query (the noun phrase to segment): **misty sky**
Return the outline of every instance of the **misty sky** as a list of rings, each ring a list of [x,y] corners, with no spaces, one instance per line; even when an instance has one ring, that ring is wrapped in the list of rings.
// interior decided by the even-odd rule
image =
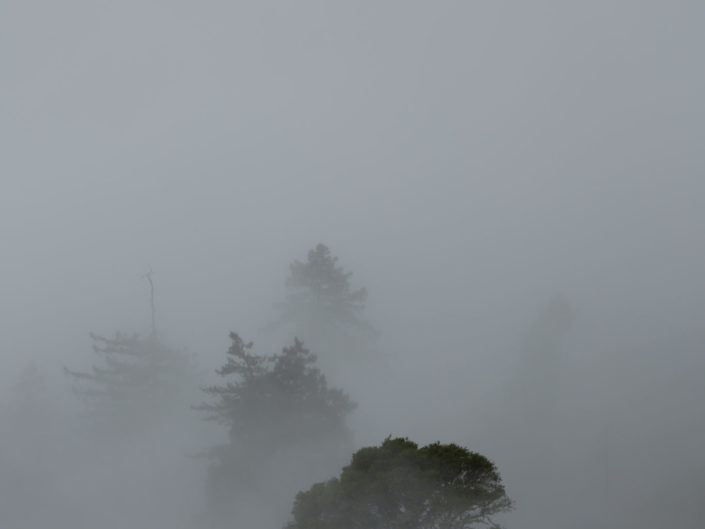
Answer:
[[[567,297],[577,310],[583,352],[629,343],[630,351],[646,346],[645,385],[662,369],[674,379],[700,368],[705,314],[705,153],[704,3],[696,1],[490,2],[254,2],[0,1],[0,313],[4,384],[31,360],[57,371],[64,364],[86,363],[90,348],[87,331],[148,330],[149,307],[144,273],[154,268],[160,329],[170,341],[201,356],[209,370],[221,360],[231,329],[255,340],[283,294],[289,262],[324,241],[369,292],[368,315],[383,330],[379,346],[396,358],[412,343],[418,354],[405,373],[440,404],[453,390],[435,385],[457,365],[474,365],[499,373],[533,313],[556,293]],[[425,384],[416,368],[432,364],[419,351],[426,349],[450,359]]]
[[[377,296],[373,308],[413,319],[420,311],[414,302],[420,290],[436,314],[445,307],[459,320],[476,310],[505,311],[517,299],[549,290],[609,299],[613,311],[635,306],[649,313],[652,302],[702,304],[703,153],[699,152],[703,137],[705,73],[701,66],[704,6],[699,2],[514,2],[370,2],[353,4],[226,2],[4,2],[0,19],[2,182],[0,217],[3,249],[1,281],[4,349],[13,348],[22,356],[89,327],[116,327],[127,312],[145,311],[144,286],[138,280],[150,264],[158,273],[164,324],[188,321],[194,312],[217,328],[247,317],[249,306],[260,307],[277,298],[272,282],[283,281],[287,262],[320,240],[329,243]],[[411,302],[384,305],[393,296]],[[409,288],[423,274],[428,280]],[[31,337],[38,326],[48,331]]]

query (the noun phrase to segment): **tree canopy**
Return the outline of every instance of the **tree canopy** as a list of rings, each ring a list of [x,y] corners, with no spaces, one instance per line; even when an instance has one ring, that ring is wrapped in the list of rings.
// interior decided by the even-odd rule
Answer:
[[[493,515],[511,509],[512,503],[507,496],[495,465],[485,457],[454,444],[433,443],[422,448],[405,438],[387,438],[380,446],[363,448],[355,453],[350,464],[344,468],[339,478],[316,484],[309,490],[298,494],[292,511],[293,519],[286,529],[467,529],[481,526],[498,527],[492,520]]]
[[[354,409],[355,405],[342,390],[328,387],[325,377],[315,365],[316,356],[305,347],[302,341],[295,339],[293,345],[283,348],[281,354],[270,356],[260,356],[252,353],[253,342],[245,343],[237,333],[230,333],[231,345],[227,353],[227,362],[216,372],[223,377],[236,377],[223,385],[216,385],[205,388],[205,392],[216,397],[216,402],[202,404],[199,409],[209,412],[209,417],[229,426],[231,441],[243,440],[261,430],[279,429],[290,437],[306,435],[313,428],[317,431],[335,431],[343,428],[346,415]]]
[[[207,413],[207,417],[229,427],[229,443],[212,448],[207,454],[211,460],[207,478],[207,499],[213,516],[226,520],[249,508],[238,503],[252,490],[266,491],[271,496],[281,491],[282,485],[270,480],[289,482],[294,478],[282,476],[282,468],[294,469],[296,487],[290,491],[285,487],[287,494],[292,494],[302,485],[298,480],[320,475],[320,467],[329,471],[329,459],[339,460],[340,448],[348,445],[350,433],[345,424],[346,417],[356,406],[342,390],[329,387],[325,377],[315,365],[316,357],[297,339],[278,354],[269,357],[252,353],[253,343],[244,341],[238,334],[232,332],[226,363],[215,372],[226,379],[226,383],[203,388],[214,400],[196,407]],[[304,469],[299,468],[302,461],[309,461]]]
[[[102,357],[103,365],[93,365],[90,371],[75,371],[65,368],[65,372],[74,380],[74,392],[83,398],[91,415],[100,422],[112,427],[121,428],[126,424],[135,427],[146,421],[154,420],[157,414],[152,412],[176,404],[175,396],[183,391],[195,372],[187,354],[164,345],[154,334],[144,337],[137,334],[126,334],[118,332],[111,338],[90,333],[94,352]]]
[[[368,296],[365,288],[353,289],[351,282],[352,272],[345,271],[338,263],[338,259],[325,244],[319,244],[313,249],[309,250],[306,262],[297,260],[290,264],[290,274],[286,281],[286,286],[289,292],[285,302],[278,305],[279,318],[275,325],[293,324],[297,331],[303,329],[310,331],[312,326],[317,327],[324,326],[342,328],[353,328],[359,331],[371,332],[374,328],[361,317]]]

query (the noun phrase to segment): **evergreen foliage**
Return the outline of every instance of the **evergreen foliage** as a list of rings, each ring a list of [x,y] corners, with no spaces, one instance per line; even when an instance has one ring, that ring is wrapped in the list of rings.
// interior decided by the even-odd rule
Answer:
[[[297,260],[290,264],[290,274],[286,281],[286,286],[289,292],[285,301],[277,306],[280,316],[273,326],[293,325],[298,334],[303,331],[309,334],[319,334],[322,327],[338,331],[351,330],[368,334],[374,334],[374,328],[361,317],[367,298],[366,288],[353,289],[351,282],[352,272],[348,272],[338,264],[338,258],[332,254],[326,245],[318,244],[315,248],[310,250],[305,262]]]
[[[226,364],[216,371],[222,377],[236,377],[223,385],[206,387],[203,391],[217,398],[215,402],[202,404],[197,408],[209,412],[209,418],[219,421],[229,427],[231,441],[236,443],[245,441],[266,431],[269,437],[277,429],[279,438],[287,437],[289,441],[308,436],[313,432],[335,432],[344,429],[344,418],[355,408],[355,404],[340,389],[328,387],[325,377],[315,366],[316,356],[305,348],[302,341],[295,339],[293,345],[284,348],[280,354],[271,356],[259,356],[252,353],[253,342],[245,343],[237,333],[230,333],[231,345],[228,351]]]
[[[403,438],[387,438],[381,446],[364,448],[355,453],[350,464],[344,468],[339,478],[316,484],[310,489],[297,495],[292,512],[294,519],[286,529],[468,529],[480,526],[498,527],[492,520],[493,515],[511,509],[512,503],[506,495],[495,465],[485,457],[457,445],[435,443],[421,448],[415,443]]]
[[[356,406],[342,390],[328,387],[325,377],[315,365],[316,356],[309,351],[300,340],[295,339],[293,345],[283,348],[280,354],[269,356],[256,355],[252,352],[253,342],[245,342],[237,333],[230,333],[231,345],[227,353],[227,362],[216,372],[226,379],[226,383],[203,388],[214,400],[196,407],[207,413],[207,417],[229,427],[229,443],[209,450],[208,456],[212,459],[207,478],[207,495],[211,510],[219,516],[230,511],[238,496],[257,488],[270,489],[272,484],[262,483],[272,473],[277,473],[273,461],[295,461],[314,447],[323,451],[347,445],[350,433],[345,424],[345,418]]]
[[[84,400],[90,414],[99,422],[119,428],[127,425],[131,428],[155,421],[164,409],[176,405],[175,397],[182,392],[194,373],[190,360],[186,354],[168,347],[158,340],[154,334],[144,337],[137,334],[127,334],[116,332],[115,336],[110,338],[90,333],[94,352],[102,357],[103,365],[93,365],[90,371],[74,371],[64,367],[65,371],[74,381],[73,391]]]

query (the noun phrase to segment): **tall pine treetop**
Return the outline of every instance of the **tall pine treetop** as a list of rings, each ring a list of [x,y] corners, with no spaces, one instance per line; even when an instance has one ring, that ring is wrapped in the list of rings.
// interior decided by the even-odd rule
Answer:
[[[293,325],[298,335],[317,346],[321,345],[321,337],[340,337],[340,333],[347,332],[369,336],[375,333],[374,328],[361,317],[367,298],[366,288],[353,288],[351,280],[353,274],[338,264],[338,259],[325,244],[319,244],[308,252],[306,261],[296,260],[289,265],[290,274],[285,283],[288,290],[286,301],[277,305],[280,318],[270,327],[278,327],[284,325]],[[328,339],[324,347],[330,349],[331,345]]]

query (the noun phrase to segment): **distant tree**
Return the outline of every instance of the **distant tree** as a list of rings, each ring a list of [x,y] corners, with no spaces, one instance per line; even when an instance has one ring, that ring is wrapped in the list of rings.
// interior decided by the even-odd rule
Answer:
[[[505,396],[513,401],[512,406],[516,409],[521,409],[528,428],[542,435],[557,439],[551,432],[561,423],[556,414],[561,407],[561,385],[565,383],[570,359],[570,335],[575,323],[575,310],[568,300],[559,295],[549,300],[541,309],[523,334],[522,349],[516,376]],[[515,429],[518,424],[512,424]]]
[[[184,352],[173,349],[163,344],[154,333],[146,337],[135,334],[130,335],[116,332],[115,337],[109,338],[90,333],[94,352],[102,357],[103,365],[93,365],[90,371],[76,371],[64,368],[66,373],[74,380],[74,392],[83,399],[89,412],[96,421],[110,428],[139,428],[158,419],[165,409],[175,405],[177,395],[183,392],[188,383],[193,381],[195,371],[188,356]]]
[[[158,338],[153,273],[151,269],[143,276],[149,284],[151,319],[150,333],[146,336],[116,332],[113,338],[88,333],[93,342],[93,351],[103,359],[102,365],[93,365],[90,371],[75,371],[65,367],[64,372],[74,380],[73,391],[83,399],[95,423],[112,431],[127,433],[158,423],[173,410],[188,409],[187,399],[191,385],[196,385],[196,369],[188,355],[181,351],[167,346]]]
[[[37,453],[42,451],[46,453],[62,428],[61,411],[56,399],[51,392],[45,368],[31,362],[20,371],[0,402],[0,452],[7,448],[6,443],[11,446],[13,443],[17,448],[13,450],[4,450],[6,454],[16,460],[20,454],[37,461],[38,457]]]
[[[298,335],[314,346],[316,350],[324,350],[328,354],[337,354],[360,353],[367,347],[367,343],[376,333],[376,329],[362,317],[368,293],[365,288],[354,289],[351,284],[352,272],[345,271],[326,245],[319,244],[309,251],[306,261],[295,260],[290,266],[290,274],[286,281],[288,293],[285,301],[277,305],[279,317],[269,328],[290,327]]]
[[[230,333],[231,342],[226,364],[215,372],[222,376],[235,378],[224,385],[207,387],[203,390],[217,399],[215,403],[204,403],[197,408],[210,413],[209,417],[229,426],[231,441],[238,442],[257,436],[258,430],[264,426],[269,434],[274,427],[280,430],[281,435],[293,439],[309,435],[313,426],[317,433],[324,431],[336,432],[344,429],[345,418],[356,406],[340,389],[328,387],[325,377],[314,365],[317,357],[304,347],[303,342],[296,338],[292,346],[284,347],[280,354],[271,356],[259,356],[252,353],[253,342],[245,343],[237,333]]]
[[[223,385],[215,385],[203,389],[216,400],[196,407],[207,413],[207,417],[227,426],[229,430],[229,444],[213,448],[208,454],[212,460],[207,479],[207,492],[211,508],[219,510],[230,508],[243,489],[261,486],[263,478],[270,472],[278,473],[271,466],[272,462],[283,454],[290,460],[315,447],[323,452],[328,446],[335,452],[349,442],[350,433],[345,424],[345,418],[356,406],[342,390],[328,387],[325,377],[315,366],[316,357],[297,339],[279,354],[271,356],[261,356],[252,353],[253,342],[245,343],[237,333],[230,333],[231,345],[228,351],[226,364],[216,372],[228,381]],[[321,452],[321,460],[326,459]]]
[[[42,526],[41,517],[51,510],[49,506],[60,502],[61,491],[65,489],[67,467],[65,463],[70,449],[66,442],[71,425],[54,395],[45,367],[32,363],[23,368],[8,387],[0,387],[3,394],[0,403],[0,524],[3,528],[13,528]]]
[[[286,529],[468,529],[480,526],[499,527],[492,519],[493,515],[510,509],[513,503],[506,495],[495,465],[485,457],[457,445],[436,443],[420,448],[417,444],[402,438],[388,438],[378,447],[363,448],[355,453],[350,464],[344,468],[340,477],[324,483],[317,483],[309,491],[298,493],[292,511],[293,519]]]
[[[19,422],[31,422],[40,416],[40,422],[45,422],[44,410],[51,404],[47,389],[47,382],[46,373],[39,367],[36,364],[32,363],[22,369],[16,381],[13,385],[13,398],[11,404],[13,404],[13,413]]]
[[[525,355],[530,362],[553,363],[560,359],[565,340],[574,325],[575,319],[575,312],[570,302],[562,296],[555,296],[544,305],[532,324],[524,333],[523,340]]]

